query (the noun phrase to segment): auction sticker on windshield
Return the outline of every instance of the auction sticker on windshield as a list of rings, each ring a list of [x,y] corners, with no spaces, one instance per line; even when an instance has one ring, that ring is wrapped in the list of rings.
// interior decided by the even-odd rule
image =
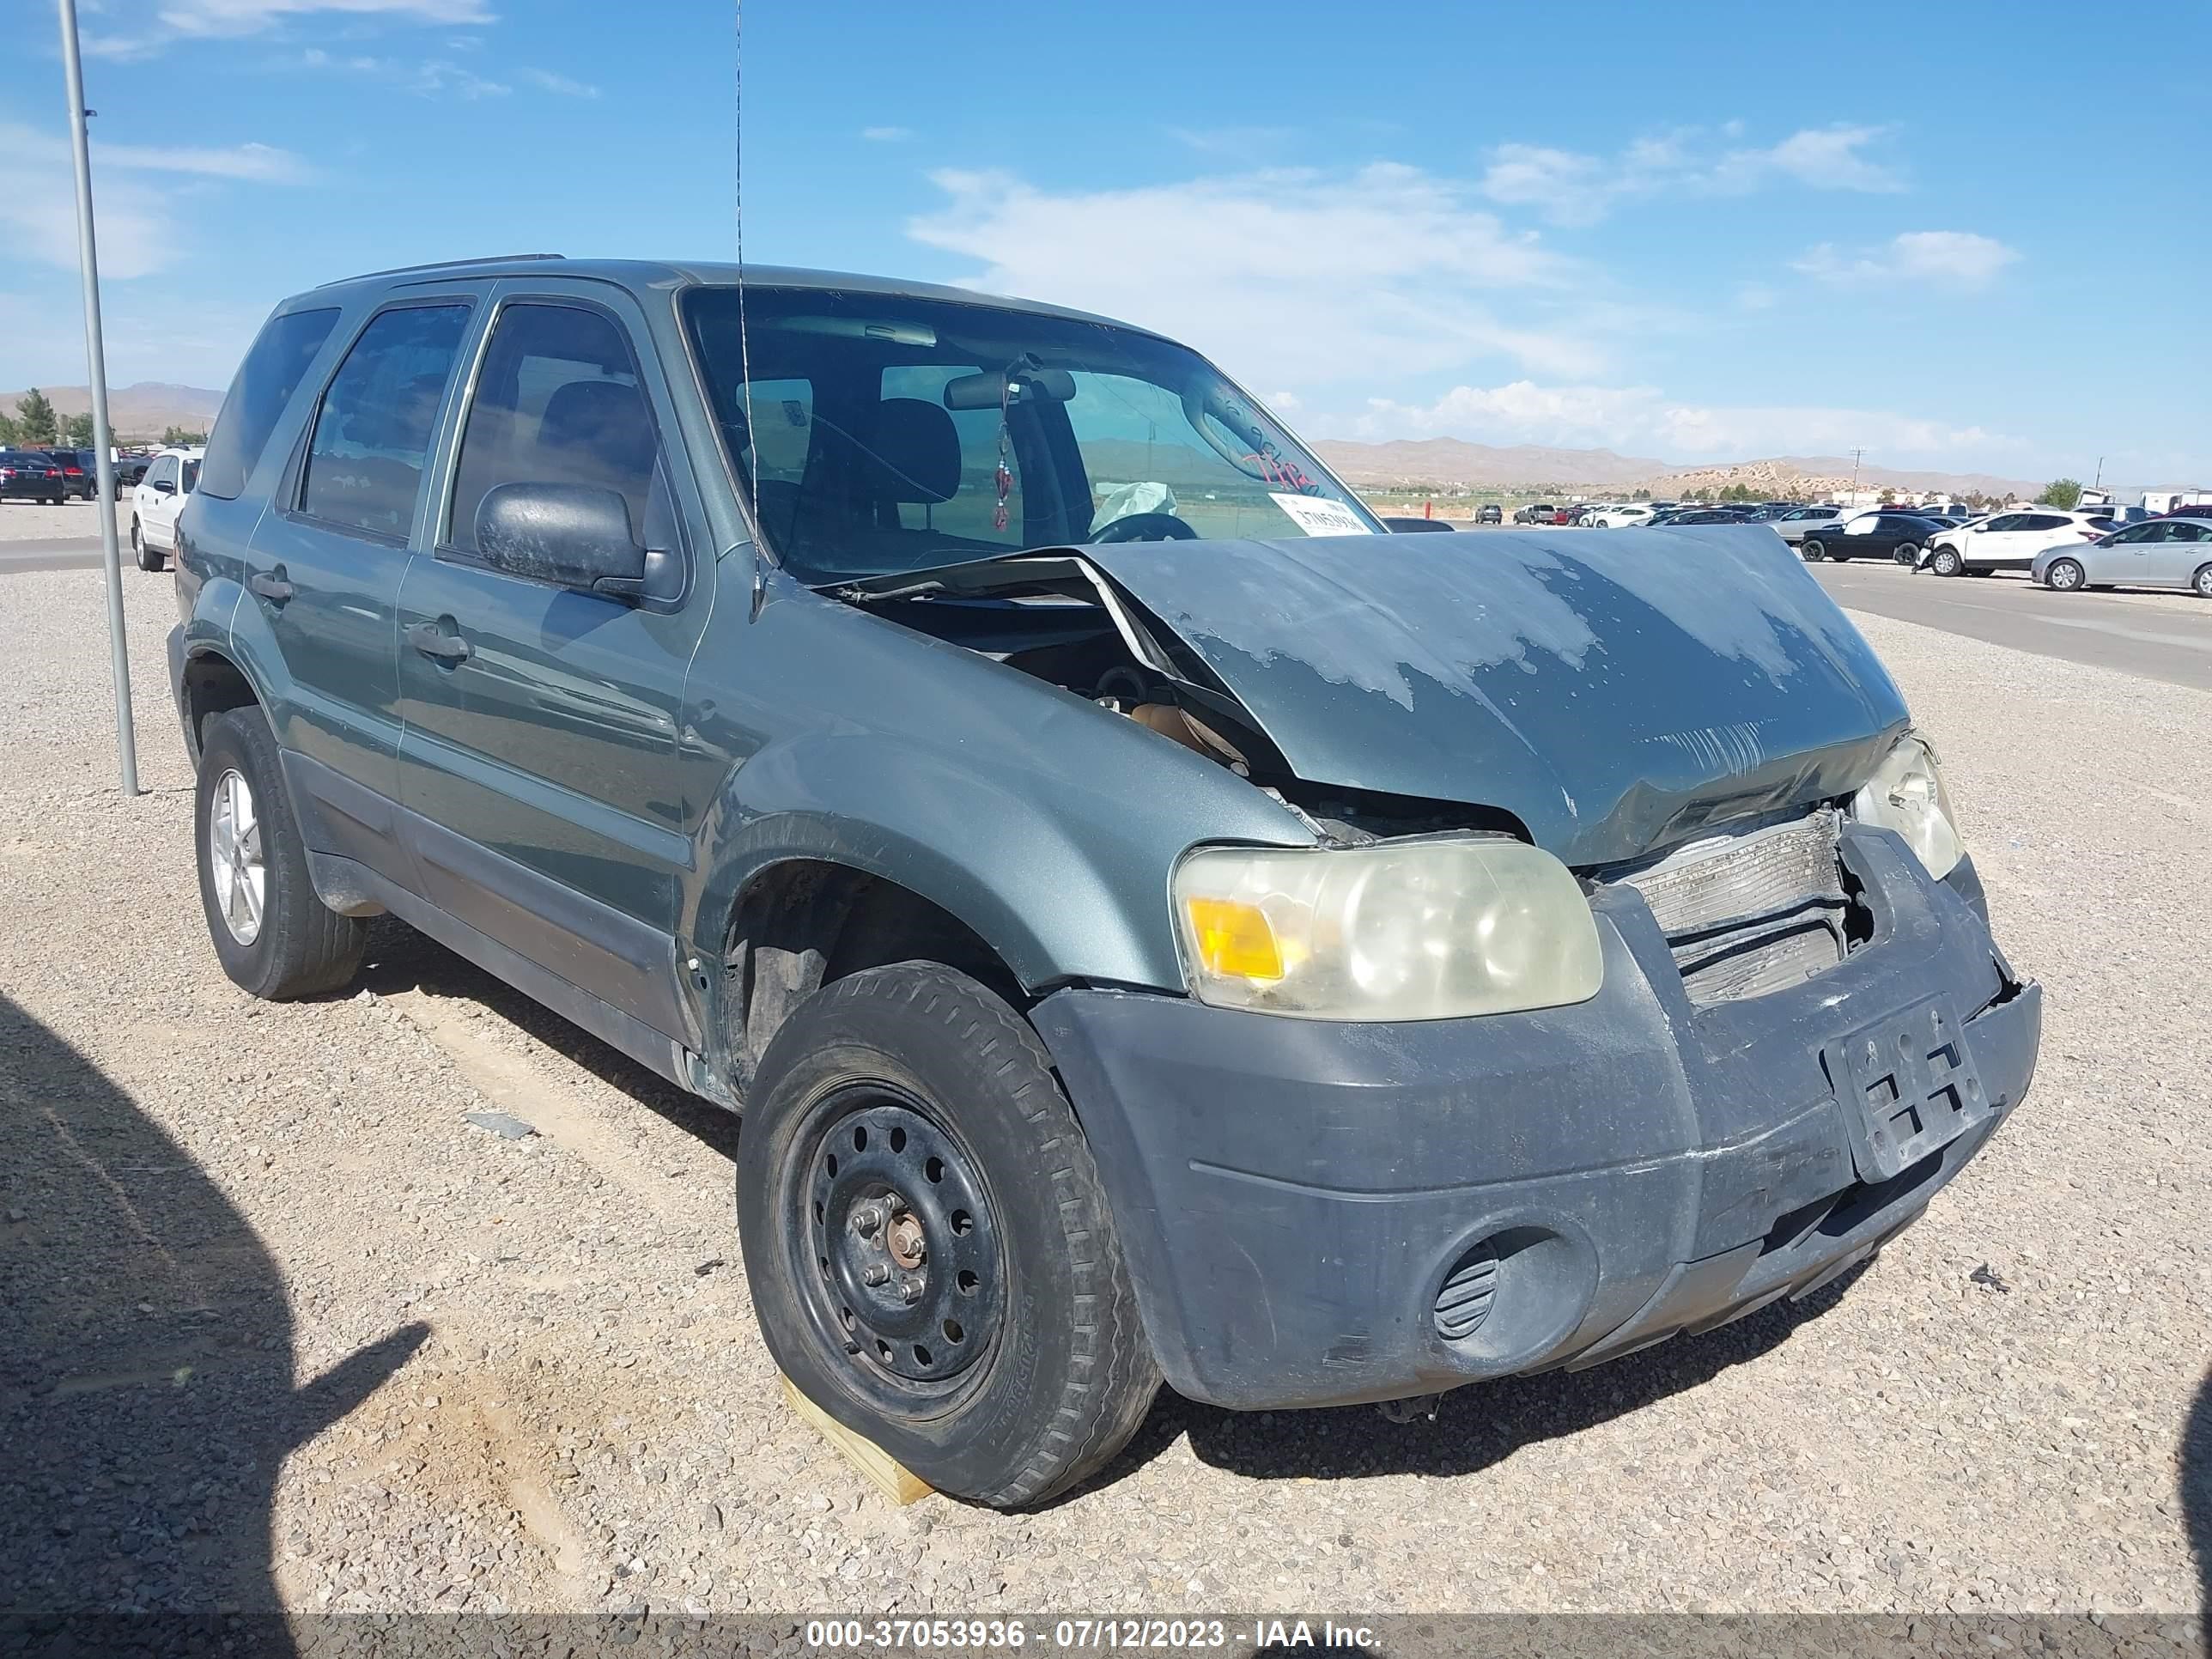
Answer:
[[[1302,495],[1271,493],[1270,498],[1310,536],[1365,535],[1374,532],[1351,508],[1338,501]]]

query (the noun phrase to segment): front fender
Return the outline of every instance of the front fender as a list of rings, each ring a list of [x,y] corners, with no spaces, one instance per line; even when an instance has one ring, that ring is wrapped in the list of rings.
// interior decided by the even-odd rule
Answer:
[[[1227,781],[1212,764],[1132,726],[1143,760],[1161,769],[1146,800],[1099,793],[1076,803],[1056,789],[1049,764],[1024,765],[1021,753],[981,763],[970,749],[939,752],[882,732],[819,732],[762,750],[732,774],[701,830],[701,880],[687,901],[683,933],[708,961],[720,957],[732,908],[748,883],[778,862],[811,859],[847,866],[910,889],[972,928],[1030,991],[1071,981],[1179,988],[1182,982],[1169,910],[1168,878],[1176,857],[1202,834],[1161,806],[1176,795],[1176,774],[1194,768],[1206,785]],[[1295,819],[1254,790],[1250,811],[1215,831],[1226,838],[1295,844],[1311,839]]]

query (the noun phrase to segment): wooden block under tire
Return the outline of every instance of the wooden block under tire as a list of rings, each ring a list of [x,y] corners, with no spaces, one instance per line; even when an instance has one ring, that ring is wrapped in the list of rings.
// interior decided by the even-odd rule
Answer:
[[[934,1489],[900,1464],[884,1450],[833,1419],[799,1390],[787,1375],[780,1377],[787,1400],[799,1417],[812,1426],[872,1484],[895,1503],[903,1507],[933,1494]]]

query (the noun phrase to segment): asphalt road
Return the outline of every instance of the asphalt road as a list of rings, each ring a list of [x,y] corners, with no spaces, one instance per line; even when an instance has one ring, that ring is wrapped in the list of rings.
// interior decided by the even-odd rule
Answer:
[[[1847,609],[1872,613],[2022,651],[2193,688],[2212,690],[2212,606],[2186,593],[2058,593],[2033,586],[2019,575],[1944,579],[1884,563],[1855,562],[1811,566],[1825,587]]]
[[[101,542],[97,535],[15,542],[0,541],[0,575],[30,572],[99,568],[102,562]],[[126,560],[130,557],[127,548],[122,550]]]

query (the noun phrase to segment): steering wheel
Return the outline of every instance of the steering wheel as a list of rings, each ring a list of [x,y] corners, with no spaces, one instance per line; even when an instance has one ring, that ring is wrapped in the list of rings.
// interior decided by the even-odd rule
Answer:
[[[1090,541],[1100,544],[1139,541],[1198,539],[1198,532],[1186,521],[1169,512],[1154,511],[1131,514],[1115,520],[1091,534]]]

